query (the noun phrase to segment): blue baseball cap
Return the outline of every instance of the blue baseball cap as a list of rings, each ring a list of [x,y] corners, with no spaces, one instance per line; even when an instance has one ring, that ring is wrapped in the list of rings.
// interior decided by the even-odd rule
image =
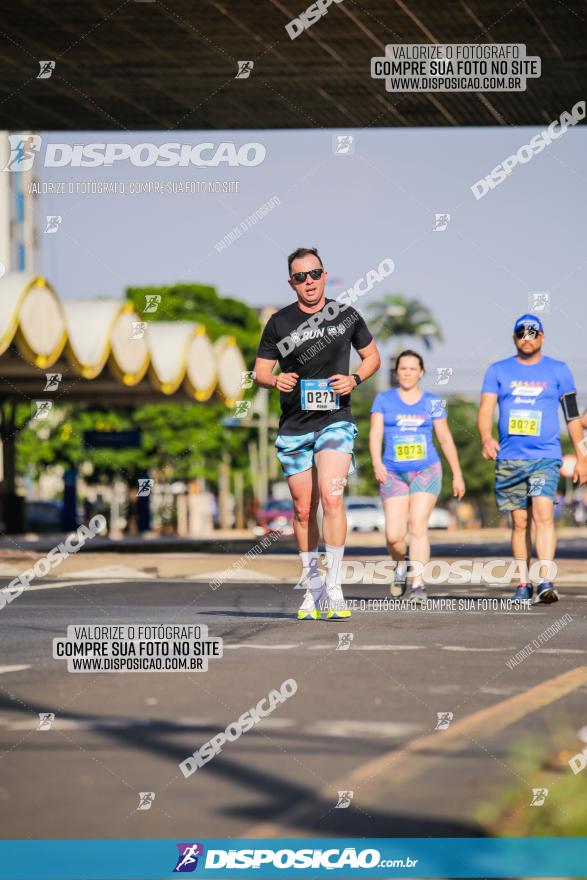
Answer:
[[[537,332],[542,333],[544,332],[542,323],[539,317],[528,313],[526,313],[518,318],[515,322],[513,330],[514,333],[522,327],[528,327],[536,329]]]

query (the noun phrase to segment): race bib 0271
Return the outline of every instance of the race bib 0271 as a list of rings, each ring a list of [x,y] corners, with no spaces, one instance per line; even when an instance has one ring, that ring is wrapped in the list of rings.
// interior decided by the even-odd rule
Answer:
[[[331,410],[337,410],[340,406],[339,395],[330,388],[326,379],[301,379],[301,406],[304,411],[312,410],[316,411]]]

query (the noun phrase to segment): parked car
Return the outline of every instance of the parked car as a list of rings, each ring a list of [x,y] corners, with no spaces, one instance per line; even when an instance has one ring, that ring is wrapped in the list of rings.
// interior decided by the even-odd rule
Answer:
[[[257,526],[255,530],[255,534],[264,535],[272,531],[279,531],[286,535],[293,535],[293,530],[294,512],[292,499],[269,499],[261,508],[257,513],[256,518]]]
[[[381,503],[378,498],[362,497],[348,497],[346,500],[347,524],[349,531],[362,531],[366,532],[377,531],[384,531],[385,527],[385,517]]]
[[[31,500],[26,502],[25,507],[25,526],[27,531],[36,533],[45,532],[53,532],[57,533],[62,531],[62,517],[63,505],[61,501],[41,500]]]
[[[25,500],[24,509],[25,531],[33,533],[58,533],[63,532],[63,502],[59,500],[52,500],[34,499],[36,500]],[[83,508],[78,505],[76,516],[76,528],[91,517],[85,516]]]

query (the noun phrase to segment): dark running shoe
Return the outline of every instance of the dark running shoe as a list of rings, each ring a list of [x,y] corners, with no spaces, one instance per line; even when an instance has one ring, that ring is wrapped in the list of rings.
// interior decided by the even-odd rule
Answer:
[[[527,583],[525,584],[519,584],[512,598],[513,601],[531,601],[533,593],[533,588],[531,583]]]
[[[558,601],[559,597],[557,592],[552,582],[543,582],[538,585],[537,589],[536,602],[544,604],[551,604]]]

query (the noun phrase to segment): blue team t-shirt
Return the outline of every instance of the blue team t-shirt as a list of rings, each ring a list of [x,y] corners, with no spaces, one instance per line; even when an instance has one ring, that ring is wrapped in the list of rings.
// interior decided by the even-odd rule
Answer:
[[[423,469],[440,460],[439,456],[433,442],[433,421],[446,417],[446,408],[443,400],[427,392],[423,393],[419,401],[414,404],[406,404],[401,398],[397,389],[393,388],[387,391],[378,393],[373,402],[371,413],[381,413],[384,418],[384,439],[383,462],[387,470],[404,472]]]
[[[576,391],[572,374],[566,363],[543,355],[538,363],[531,365],[520,363],[515,355],[492,364],[485,374],[482,391],[498,395],[499,411],[498,427],[500,448],[496,458],[503,460],[530,460],[542,458],[562,460],[559,421],[559,405],[561,395]]]

